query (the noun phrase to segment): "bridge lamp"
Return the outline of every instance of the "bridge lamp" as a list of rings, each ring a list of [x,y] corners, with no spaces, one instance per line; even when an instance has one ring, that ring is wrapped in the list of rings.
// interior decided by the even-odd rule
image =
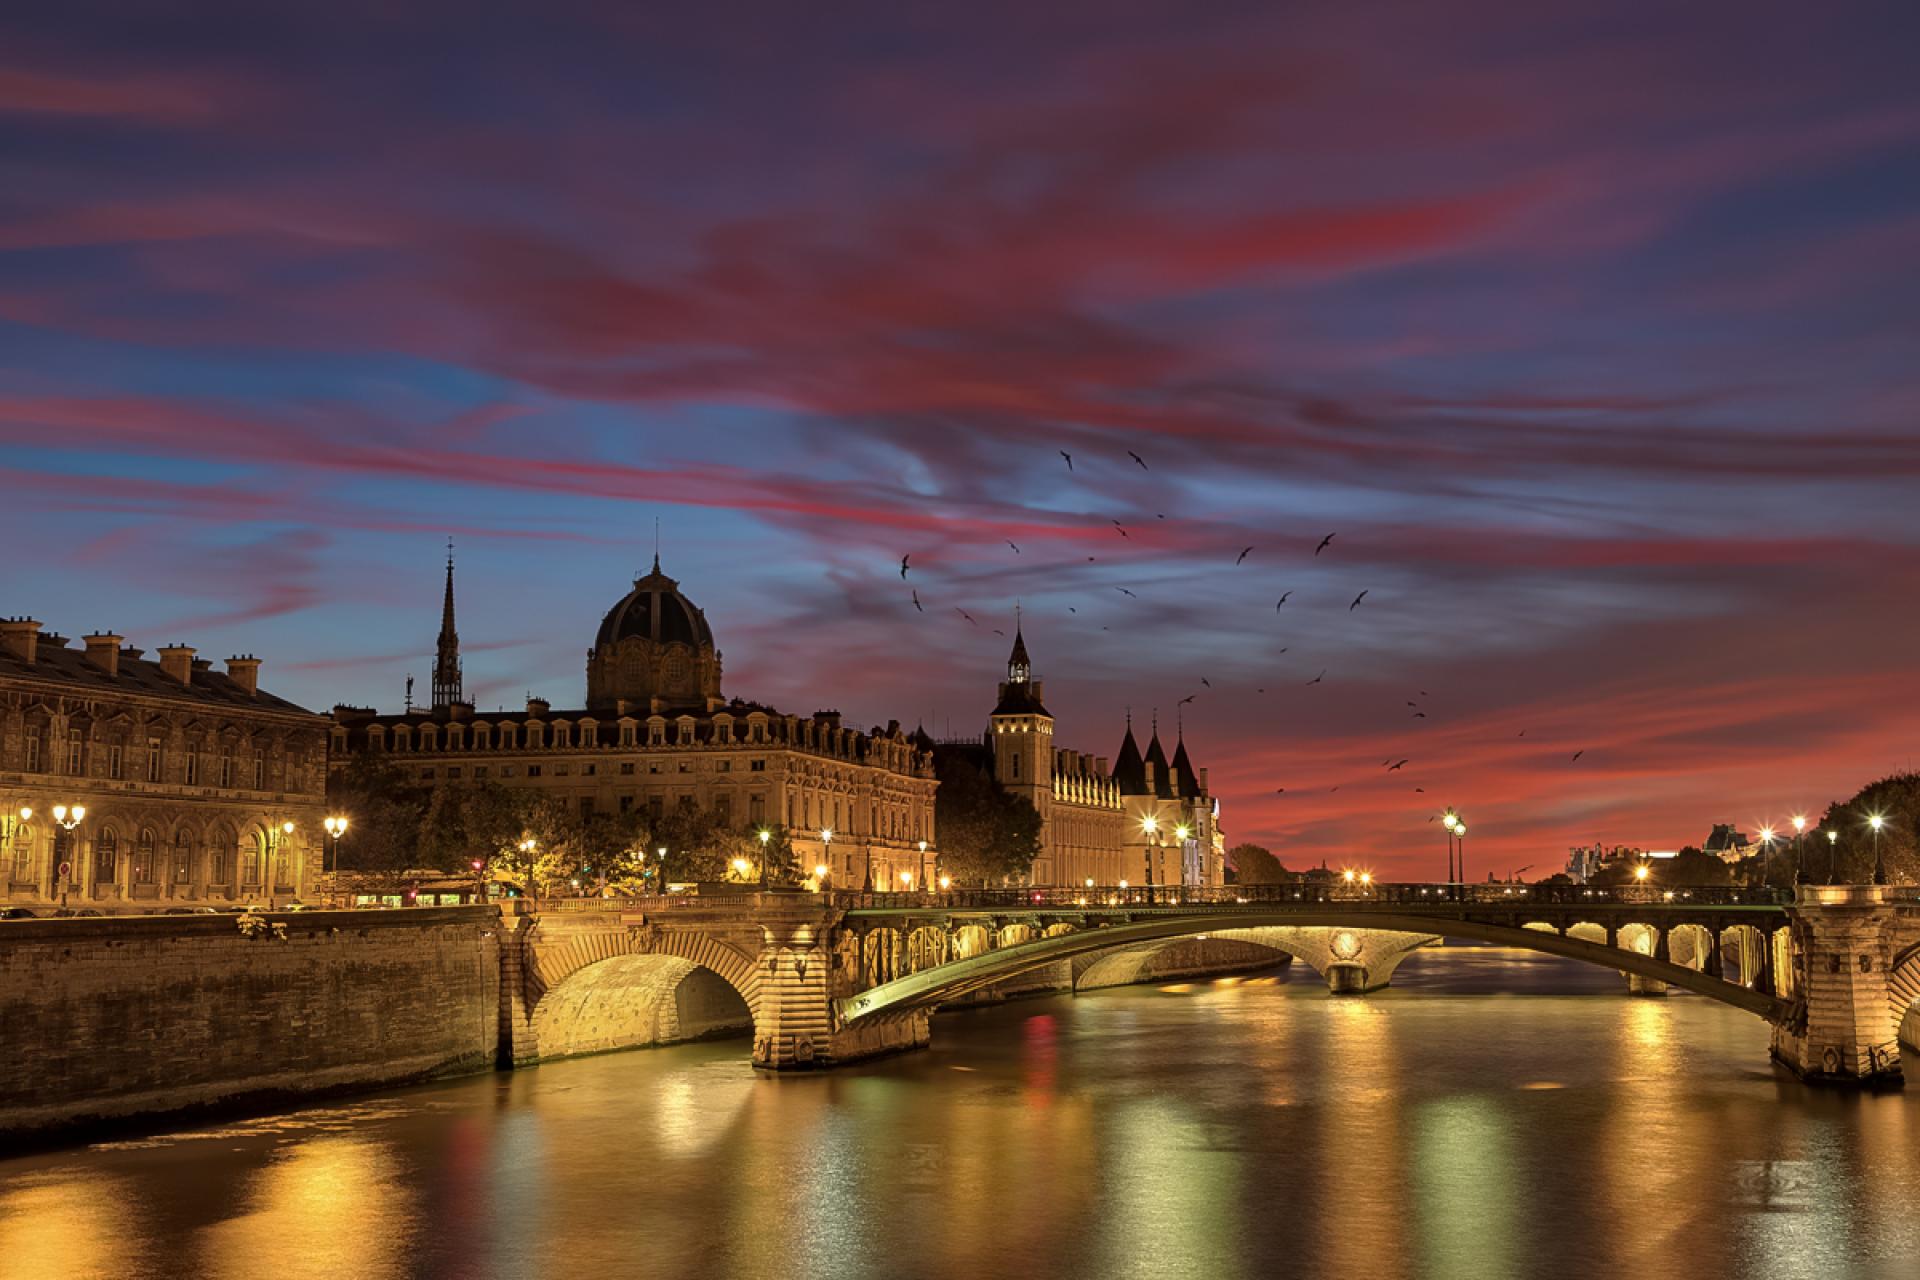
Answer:
[[[737,857],[732,860],[731,865],[736,874],[744,877],[750,867],[750,863],[746,859]]]
[[[951,876],[943,874],[939,878],[938,884],[941,890],[945,891],[951,888],[952,882]]]
[[[1807,818],[1803,815],[1796,815],[1791,820],[1796,833],[1803,833],[1807,824]]]
[[[1643,863],[1634,868],[1634,878],[1638,881],[1645,881],[1650,874],[1650,870],[1649,866]]]
[[[825,880],[830,873],[830,869],[825,863],[820,864],[816,864],[813,870],[816,880]]]
[[[902,870],[899,874],[899,878],[907,887],[910,891],[914,877],[914,872]]]
[[[1123,878],[1118,881],[1118,888],[1123,891],[1127,889],[1129,885],[1129,881]]]
[[[1868,825],[1876,834],[1883,828],[1885,820],[1883,814],[1875,813],[1868,816]]]
[[[1370,886],[1374,880],[1371,872],[1362,872],[1359,877],[1360,884]]]
[[[84,819],[87,810],[84,805],[69,806],[61,804],[53,807],[52,814],[56,823],[69,832],[73,831]]]
[[[1351,884],[1355,882],[1356,878],[1356,874],[1352,869],[1348,869],[1343,872],[1343,878],[1346,883]]]
[[[1176,827],[1175,832],[1177,840],[1184,842],[1188,840],[1190,836],[1190,828],[1183,824]]]

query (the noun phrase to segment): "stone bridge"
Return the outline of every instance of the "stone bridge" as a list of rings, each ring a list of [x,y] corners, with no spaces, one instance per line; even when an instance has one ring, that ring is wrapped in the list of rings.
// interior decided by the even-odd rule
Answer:
[[[1622,972],[1636,993],[1657,994],[1677,986],[1760,1016],[1773,1025],[1773,1055],[1804,1078],[1821,1082],[1893,1084],[1902,1080],[1898,1038],[1920,1046],[1920,891],[1869,886],[1803,887],[1792,901],[1765,891],[1379,885],[1330,889],[1285,887],[1147,892],[996,891],[931,895],[770,893],[555,904],[513,916],[503,940],[502,1055],[514,1064],[751,1028],[754,1065],[773,1070],[820,1068],[927,1045],[931,1012],[1047,970],[1075,990],[1135,980],[1164,947],[1201,943],[1294,958],[1312,966],[1338,995],[1384,987],[1403,957],[1443,936],[1579,959]]]

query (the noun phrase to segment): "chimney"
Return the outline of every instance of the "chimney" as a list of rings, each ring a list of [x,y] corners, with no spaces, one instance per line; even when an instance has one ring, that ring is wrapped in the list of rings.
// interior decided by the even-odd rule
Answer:
[[[0,621],[0,645],[30,666],[37,660],[38,634],[42,625],[39,621],[27,618],[14,618]]]
[[[232,656],[227,661],[227,675],[251,697],[258,693],[258,676],[261,660],[251,654],[239,656]]]
[[[160,664],[165,674],[183,685],[190,685],[193,661],[196,650],[192,647],[176,644],[162,647],[158,651]]]
[[[1198,771],[1200,791],[1204,794],[1210,795],[1208,780],[1208,768],[1202,767]]]
[[[1144,763],[1146,789],[1149,794],[1157,792],[1157,767],[1151,760]]]
[[[105,633],[94,633],[84,637],[86,659],[110,677],[117,676],[119,657],[126,637]]]
[[[530,718],[538,718],[545,717],[550,710],[550,702],[546,699],[529,696],[526,703],[526,715]]]

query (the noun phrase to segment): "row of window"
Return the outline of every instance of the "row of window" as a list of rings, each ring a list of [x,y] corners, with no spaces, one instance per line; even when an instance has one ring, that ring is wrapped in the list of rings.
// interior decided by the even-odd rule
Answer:
[[[375,724],[366,729],[369,745],[376,751],[390,746],[397,751],[414,750],[416,733],[419,751],[442,750],[441,735],[445,734],[445,750],[466,749],[468,730],[463,724],[410,726],[396,725],[391,728]],[[597,724],[581,723],[577,744],[569,722],[552,722],[550,739],[541,721],[525,724],[524,746],[528,749],[594,748],[602,745]],[[481,750],[513,750],[522,747],[519,726],[478,721],[471,726],[472,747]],[[688,719],[675,722],[675,734],[670,742],[665,721],[649,722],[645,746],[701,745],[696,721]],[[708,744],[772,745],[777,740],[763,723],[750,723],[745,738],[736,735],[732,724],[716,724]],[[844,740],[834,744],[836,750],[844,749],[858,738],[845,730],[823,731],[817,744],[796,735],[791,745],[825,749],[828,735],[841,735]],[[617,745],[624,748],[639,747],[638,725],[620,724]]]
[[[253,790],[265,790],[267,753],[255,750],[250,760],[240,761],[228,750],[215,757],[212,785],[230,789],[240,784],[242,777]],[[30,726],[25,735],[23,769],[27,773],[50,773],[53,754],[45,750],[40,729]],[[95,763],[101,763],[104,756],[104,776],[113,780],[126,780],[126,751],[119,742],[92,743]],[[65,744],[63,773],[72,776],[86,776],[86,740],[81,730],[72,730]],[[165,782],[165,749],[160,737],[147,738],[145,757],[145,780],[150,783]],[[182,782],[190,786],[202,785],[202,752],[192,747],[185,753]]]
[[[183,886],[192,882],[195,845],[189,833],[179,832],[171,846],[161,845],[152,829],[143,829],[125,846],[111,829],[100,831],[93,839],[93,879],[95,884],[117,883],[122,859],[128,860],[128,879],[135,884],[171,883]],[[233,845],[218,839],[206,847],[208,884],[227,883],[231,870],[237,867],[241,887],[260,886],[267,853],[258,839],[244,839]],[[32,829],[17,826],[11,845],[10,875],[15,883],[32,883],[38,878]],[[73,855],[78,842],[63,829],[54,828],[49,865],[56,869],[64,863],[69,865],[69,884],[78,886],[82,881],[81,860]],[[276,849],[273,878],[283,886],[292,881],[292,859]]]
[[[490,765],[477,765],[472,767],[471,777],[476,780],[484,780],[495,776]],[[525,768],[525,777],[540,778],[546,776],[546,765],[529,763]],[[499,767],[498,778],[519,777],[519,765],[505,764]],[[572,776],[572,764],[558,763],[552,766],[552,776],[562,777]],[[445,776],[450,781],[464,778],[463,766],[448,766]],[[598,776],[598,763],[588,762],[581,765],[580,776]],[[637,773],[635,762],[620,762],[619,775],[631,776]],[[436,781],[436,768],[428,767],[419,770],[422,781]],[[764,772],[766,763],[763,758],[749,761],[749,772]],[[694,772],[692,761],[679,761],[675,773],[686,774]],[[649,762],[648,775],[660,775],[665,771],[661,762]],[[732,773],[732,761],[723,760],[716,763],[716,772]]]

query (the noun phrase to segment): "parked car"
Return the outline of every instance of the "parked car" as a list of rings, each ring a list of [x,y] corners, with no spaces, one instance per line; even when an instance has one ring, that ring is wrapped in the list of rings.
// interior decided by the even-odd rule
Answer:
[[[12,906],[0,910],[0,920],[15,919],[38,919],[37,913],[25,907],[19,906]]]

